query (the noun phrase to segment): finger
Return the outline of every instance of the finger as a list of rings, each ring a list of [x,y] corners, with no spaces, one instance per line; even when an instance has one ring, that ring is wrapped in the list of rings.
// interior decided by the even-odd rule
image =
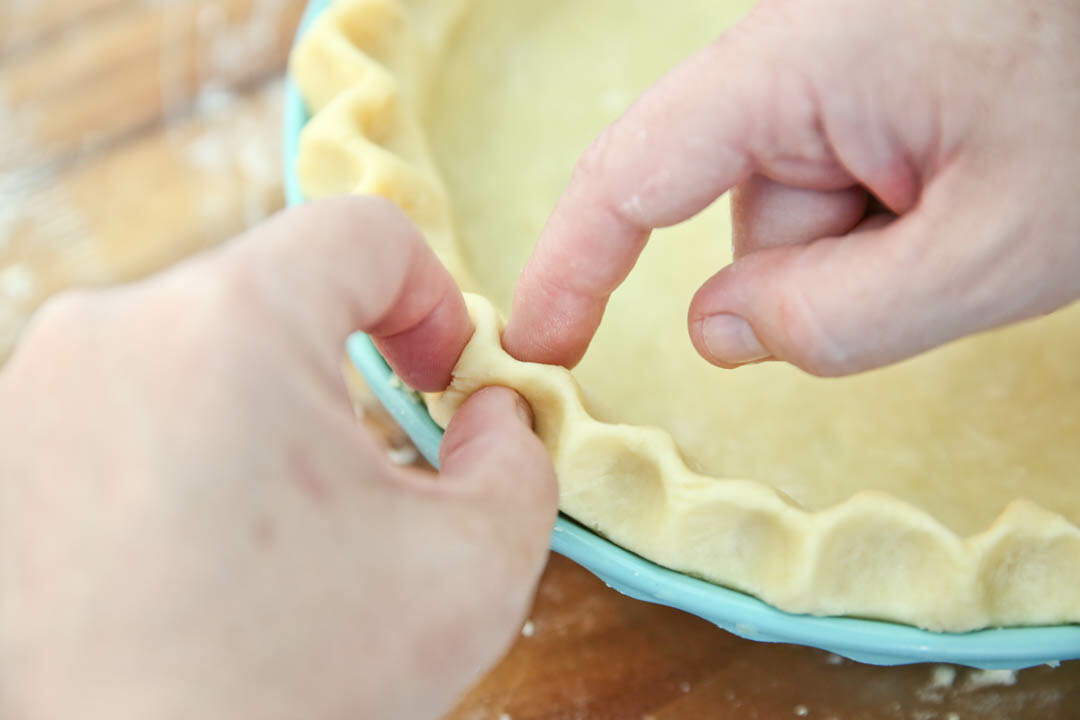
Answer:
[[[671,225],[693,216],[753,172],[762,172],[780,181],[818,190],[842,189],[854,184],[822,136],[814,95],[801,74],[777,72],[784,64],[777,59],[784,51],[776,33],[761,30],[762,25],[743,25],[673,70],[598,138],[583,155],[518,283],[511,317],[503,339],[508,352],[522,359],[572,366],[581,358],[600,320],[609,295],[628,275],[653,228]]]
[[[275,302],[281,321],[291,323],[315,344],[336,368],[345,339],[356,330],[372,334],[394,371],[411,387],[425,391],[443,390],[450,382],[450,373],[473,330],[459,289],[415,228],[393,204],[378,198],[354,196],[320,201],[285,212],[241,238],[225,253],[224,262],[255,280],[260,292]]]
[[[545,448],[531,430],[531,413],[520,396],[507,388],[489,387],[474,394],[461,406],[449,424],[440,449],[441,473],[435,481],[397,467],[397,478],[421,492],[402,494],[401,519],[402,537],[394,546],[398,555],[430,569],[415,585],[420,598],[430,598],[433,581],[438,585],[438,596],[429,602],[416,603],[424,607],[421,623],[420,667],[434,678],[433,692],[452,698],[474,681],[476,676],[499,658],[517,636],[546,560],[556,512],[557,495],[554,472]],[[430,638],[444,638],[432,648]]]
[[[854,233],[801,245],[766,249],[743,257],[711,278],[695,295],[689,313],[690,336],[699,352],[716,365],[732,367],[769,357],[788,361],[811,373],[824,376],[845,375],[895,362],[969,333],[997,326],[1025,315],[1026,310],[1016,303],[1001,303],[1001,298],[1026,297],[1023,283],[1034,281],[1035,263],[1007,257],[1003,249],[1017,246],[979,213],[964,212],[962,207],[980,207],[986,200],[966,205],[960,184],[944,180],[926,193],[918,210],[891,222],[886,214],[869,217]],[[947,242],[950,237],[964,237],[966,242]]]
[[[830,191],[809,190],[779,183],[760,175],[754,175],[732,190],[731,207],[734,253],[737,258],[762,249],[801,244],[825,237],[842,235],[851,231],[863,217],[868,201],[868,195],[864,189],[856,187]]]
[[[557,490],[554,472],[549,455],[538,437],[533,433],[531,409],[517,393],[502,387],[490,387],[477,392],[464,403],[454,416],[447,429],[440,448],[440,481],[453,485],[468,484],[480,494],[483,516],[494,524],[500,546],[508,549],[530,568],[538,573],[542,564],[557,511]]]

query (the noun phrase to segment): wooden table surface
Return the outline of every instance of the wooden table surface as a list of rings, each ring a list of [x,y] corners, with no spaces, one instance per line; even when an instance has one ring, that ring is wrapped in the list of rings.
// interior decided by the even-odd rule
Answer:
[[[66,286],[114,283],[141,276],[231,236],[277,209],[282,203],[279,152],[281,73],[302,4],[296,0],[0,0],[0,360],[15,346],[20,328],[43,299]],[[657,718],[832,718],[836,720],[970,720],[999,718],[1080,719],[1080,662],[1023,671],[989,673],[945,666],[874,667],[855,664],[816,650],[748,642],[683,613],[623,598],[567,559],[553,557],[544,575],[530,619],[508,657],[468,695],[450,717],[456,720],[520,720]],[[401,460],[411,459],[407,442],[353,376],[358,400],[370,422]]]

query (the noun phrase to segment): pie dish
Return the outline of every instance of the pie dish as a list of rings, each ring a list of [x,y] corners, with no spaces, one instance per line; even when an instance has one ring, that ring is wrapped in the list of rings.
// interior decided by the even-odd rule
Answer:
[[[576,371],[516,362],[500,350],[498,309],[506,309],[517,273],[583,145],[659,73],[735,20],[746,7],[688,0],[658,12],[645,0],[603,0],[586,3],[406,0],[338,0],[314,22],[293,53],[292,75],[312,116],[301,137],[296,170],[306,197],[361,191],[390,197],[410,215],[465,289],[477,328],[446,393],[427,399],[432,416],[443,425],[468,394],[489,383],[513,386],[533,404],[540,434],[559,469],[561,509],[587,527],[662,565],[747,592],[791,612],[882,618],[937,630],[1075,622],[1080,619],[1080,371],[1080,311],[1075,309],[957,344],[896,367],[840,381],[809,378],[784,365],[760,366],[727,373],[708,366],[694,354],[684,330],[685,305],[704,276],[725,263],[728,227],[722,202],[695,221],[659,234],[627,284],[617,292],[593,347]]]

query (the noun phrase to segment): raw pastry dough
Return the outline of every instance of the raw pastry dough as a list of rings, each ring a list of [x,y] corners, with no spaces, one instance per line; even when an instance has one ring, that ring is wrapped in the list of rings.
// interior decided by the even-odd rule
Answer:
[[[693,292],[710,273],[730,261],[728,212],[723,201],[689,223],[657,233],[629,281],[617,291],[585,361],[574,371],[516,362],[500,350],[498,312],[509,307],[514,282],[577,157],[590,139],[663,71],[736,20],[747,3],[684,0],[659,7],[651,0],[340,0],[320,17],[293,53],[292,72],[314,116],[302,135],[298,171],[308,197],[358,191],[386,195],[405,208],[464,287],[482,294],[468,299],[478,330],[459,362],[451,389],[428,402],[434,418],[444,424],[468,394],[489,383],[516,387],[535,407],[538,429],[558,468],[563,512],[633,551],[670,567],[754,594],[787,611],[879,617],[943,630],[1080,621],[1080,308],[955,344],[895,367],[841,380],[820,380],[778,363],[722,372],[695,354],[685,331],[685,310]]]

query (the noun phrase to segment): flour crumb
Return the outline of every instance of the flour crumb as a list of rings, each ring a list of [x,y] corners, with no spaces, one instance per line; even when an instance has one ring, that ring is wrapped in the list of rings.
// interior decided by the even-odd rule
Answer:
[[[391,372],[387,380],[388,386],[408,396],[412,401],[417,403],[421,402],[421,395],[410,387],[399,377],[395,373]]]
[[[929,683],[916,690],[916,694],[919,699],[925,702],[940,703],[944,700],[946,691],[953,687],[957,676],[957,671],[955,667],[949,665],[939,664],[931,668]]]
[[[530,638],[534,636],[535,632],[535,626],[532,620],[526,620],[521,629],[521,634],[523,637]]]
[[[639,194],[636,193],[632,195],[619,206],[621,210],[632,218],[638,218],[643,216],[643,208],[642,199]]]
[[[498,718],[498,720],[512,720],[512,718],[510,714],[506,713],[501,713]]]
[[[937,665],[932,669],[931,680],[928,689],[941,689],[953,687],[957,673],[955,668],[947,665]]]
[[[943,720],[960,720],[960,716],[954,712],[948,712]]]
[[[825,660],[826,664],[831,665],[840,665],[844,663],[844,658],[838,655],[830,653],[826,656]]]
[[[996,670],[972,670],[964,686],[966,690],[978,690],[986,687],[999,686],[1011,686],[1016,684],[1017,678],[1017,674],[1015,670]]]
[[[804,705],[799,704],[795,706],[793,710],[794,714],[799,717],[806,717],[809,712],[808,708]]]
[[[419,458],[418,451],[411,444],[397,448],[391,447],[387,449],[387,454],[389,459],[392,464],[400,466],[405,466],[413,464]]]
[[[688,681],[683,681],[680,685],[680,691],[684,694],[690,693],[691,689],[691,683]]]

